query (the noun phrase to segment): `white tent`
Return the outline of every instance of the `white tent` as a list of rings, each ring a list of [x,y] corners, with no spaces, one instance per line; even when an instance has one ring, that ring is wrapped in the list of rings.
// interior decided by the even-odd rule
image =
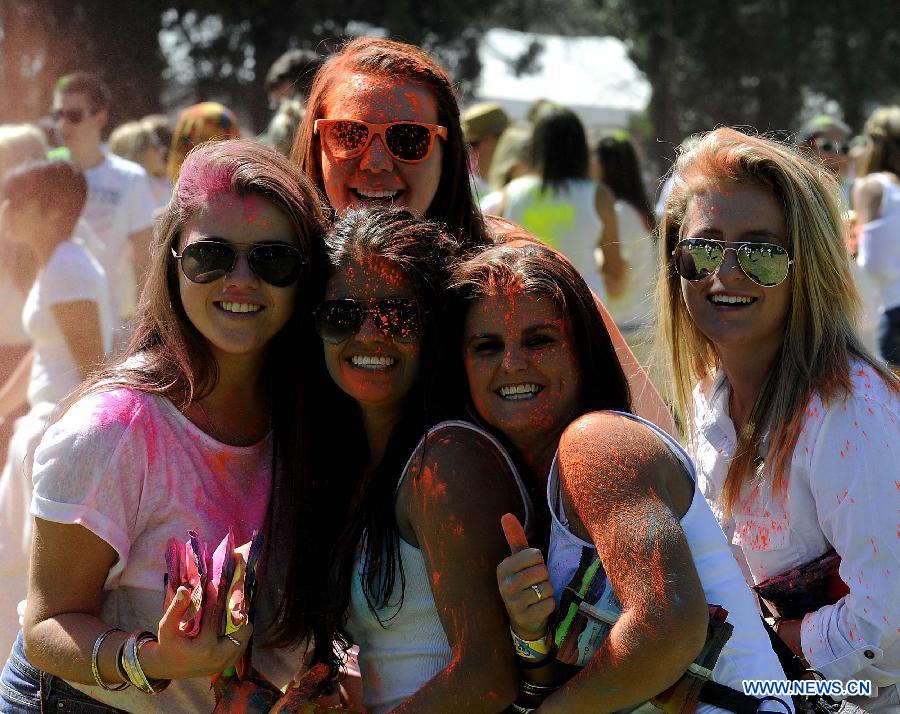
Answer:
[[[595,137],[610,129],[627,127],[629,115],[644,112],[652,92],[649,82],[627,56],[627,48],[621,40],[611,37],[568,37],[527,33],[504,29],[492,29],[485,34],[479,49],[482,70],[477,97],[477,101],[498,101],[514,119],[523,119],[533,101],[544,98],[566,105],[578,113],[591,136]],[[515,76],[510,61],[522,55],[535,39],[545,47],[537,59],[538,72]]]

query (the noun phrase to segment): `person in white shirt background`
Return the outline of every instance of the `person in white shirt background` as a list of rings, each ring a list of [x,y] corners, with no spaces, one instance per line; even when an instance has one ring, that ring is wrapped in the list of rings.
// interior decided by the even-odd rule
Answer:
[[[101,141],[102,133],[108,122],[111,100],[108,88],[95,76],[84,72],[77,72],[62,77],[55,86],[53,98],[53,116],[58,123],[60,133],[74,163],[84,172],[90,190],[83,216],[99,239],[100,246],[91,248],[107,275],[115,315],[120,329],[134,313],[141,284],[147,270],[154,212],[156,205],[147,173],[141,166],[104,151]],[[116,336],[116,344],[127,340],[127,330],[120,330]]]
[[[674,171],[678,176],[660,223],[660,257],[666,264],[658,284],[660,335],[668,351],[675,401],[687,421],[690,450],[697,466],[701,486],[756,585],[815,561],[833,549],[841,559],[837,573],[844,594],[821,598],[802,614],[776,620],[775,630],[793,652],[828,680],[870,680],[874,696],[848,699],[844,711],[897,712],[900,705],[900,559],[896,529],[900,492],[900,380],[865,349],[853,329],[859,302],[851,279],[838,200],[838,184],[828,172],[790,147],[723,128],[709,133],[679,158]]]
[[[882,358],[896,368],[900,367],[900,106],[890,106],[877,109],[865,124],[866,147],[862,158],[860,170],[861,176],[855,183],[852,195],[859,235],[859,266],[876,285],[881,323],[879,331],[879,347]]]
[[[3,583],[0,599],[0,651],[5,652],[11,647],[18,630],[17,604],[25,597],[31,537],[31,463],[35,449],[53,410],[102,360],[111,347],[113,325],[106,278],[101,267],[83,246],[71,238],[87,196],[87,184],[80,170],[69,162],[41,160],[23,164],[8,175],[0,192],[0,233],[5,241],[14,241],[28,250],[33,260],[4,268],[10,270],[27,296],[22,313],[22,322],[33,347],[21,370],[28,370],[29,378],[22,380],[13,375],[3,389],[0,418],[27,396],[30,411],[16,422],[5,467],[0,478],[0,577]]]
[[[0,385],[4,386],[0,390],[0,428],[0,464],[5,463],[14,420],[27,411],[24,394],[16,398],[19,403],[13,404],[8,401],[11,393],[5,387],[10,376],[19,371],[20,379],[27,382],[28,364],[23,364],[23,358],[27,357],[30,349],[30,342],[20,319],[26,295],[16,284],[10,270],[0,270],[0,297],[8,318],[0,322]],[[47,151],[47,144],[42,132],[38,127],[26,124],[14,125],[0,125],[0,182],[14,168],[25,161],[43,158]],[[28,248],[12,243],[2,243],[1,264],[13,265],[18,262],[20,254]]]

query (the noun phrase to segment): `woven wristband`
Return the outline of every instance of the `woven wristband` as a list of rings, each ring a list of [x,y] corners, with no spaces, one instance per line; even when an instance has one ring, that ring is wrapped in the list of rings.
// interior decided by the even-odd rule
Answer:
[[[546,658],[550,652],[551,646],[550,639],[546,634],[543,638],[536,640],[526,640],[519,637],[510,627],[510,631],[516,653],[521,658],[527,660],[538,660]]]
[[[102,644],[108,636],[114,632],[124,632],[118,628],[109,628],[96,638],[93,646],[91,658],[91,670],[95,683],[101,688],[106,691],[120,691],[125,689],[131,685],[127,679],[121,683],[111,686],[104,682],[100,673],[98,659],[99,654]]]

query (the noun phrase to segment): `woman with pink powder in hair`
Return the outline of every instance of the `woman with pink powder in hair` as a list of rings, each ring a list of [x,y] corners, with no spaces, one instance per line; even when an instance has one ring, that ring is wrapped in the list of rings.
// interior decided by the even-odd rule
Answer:
[[[60,418],[48,429],[35,456],[33,513],[35,520],[28,602],[23,628],[0,678],[0,712],[53,711],[210,712],[214,705],[209,679],[233,665],[245,650],[254,625],[220,638],[212,605],[205,608],[199,634],[193,639],[180,635],[178,623],[190,604],[187,588],[180,588],[170,606],[164,609],[165,542],[194,528],[208,543],[218,543],[231,529],[238,544],[247,542],[255,531],[276,532],[284,512],[271,506],[272,494],[283,492],[278,464],[285,447],[297,447],[286,426],[303,422],[296,358],[304,335],[312,336],[311,299],[322,291],[315,283],[323,224],[318,194],[298,168],[275,152],[252,142],[236,140],[201,145],[188,156],[154,239],[152,263],[135,335],[121,358],[83,386]],[[257,621],[255,665],[266,671],[261,623]]]

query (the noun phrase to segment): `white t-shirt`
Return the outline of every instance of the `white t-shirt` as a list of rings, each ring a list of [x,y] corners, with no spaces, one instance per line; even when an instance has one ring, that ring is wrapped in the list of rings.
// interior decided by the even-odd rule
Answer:
[[[836,602],[804,616],[800,635],[805,659],[828,679],[870,679],[876,687],[896,687],[900,677],[900,558],[897,534],[897,516],[900,506],[900,402],[869,365],[856,361],[851,364],[852,391],[848,397],[825,406],[817,394],[810,400],[790,462],[786,493],[773,493],[769,477],[745,486],[739,506],[722,527],[743,555],[755,584],[813,560],[833,547],[842,559],[838,573],[851,592]],[[701,489],[719,519],[724,521],[718,501],[737,439],[727,406],[730,390],[721,372],[702,381],[694,391],[694,416],[697,430],[691,441]]]
[[[146,171],[139,165],[112,154],[107,154],[99,165],[84,172],[89,188],[88,198],[83,215],[99,239],[103,247],[102,254],[96,256],[109,277],[112,300],[118,312],[116,318],[128,318],[133,312],[137,303],[137,281],[133,267],[131,248],[128,239],[130,235],[152,226],[154,213],[157,206]]]
[[[156,633],[163,610],[166,541],[171,537],[186,541],[189,528],[195,530],[207,543],[218,544],[230,528],[238,545],[249,541],[254,531],[263,528],[270,497],[273,466],[272,436],[252,446],[238,447],[220,443],[195,426],[166,398],[129,389],[115,389],[81,398],[62,418],[48,429],[35,453],[32,513],[39,518],[65,524],[81,524],[113,547],[119,557],[107,576],[101,615],[105,622],[127,631],[142,629]],[[152,698],[132,688],[117,693],[82,684],[70,683],[95,698],[131,712],[210,712],[214,706],[209,677],[175,681],[160,695]],[[268,667],[254,653],[254,664],[268,674]]]
[[[52,309],[56,305],[79,301],[90,301],[96,303],[100,331],[104,352],[111,350],[113,324],[106,278],[99,264],[82,245],[66,240],[57,245],[47,264],[39,274],[26,299],[22,314],[22,323],[34,347],[34,358],[28,391],[28,400],[32,406],[42,402],[58,403],[82,380]]]
[[[603,228],[603,222],[596,210],[597,183],[588,179],[572,179],[567,181],[559,191],[541,191],[541,178],[535,175],[526,175],[512,180],[505,188],[507,203],[505,216],[530,231],[551,247],[565,255],[579,271],[591,289],[605,303],[606,291],[595,256]]]

